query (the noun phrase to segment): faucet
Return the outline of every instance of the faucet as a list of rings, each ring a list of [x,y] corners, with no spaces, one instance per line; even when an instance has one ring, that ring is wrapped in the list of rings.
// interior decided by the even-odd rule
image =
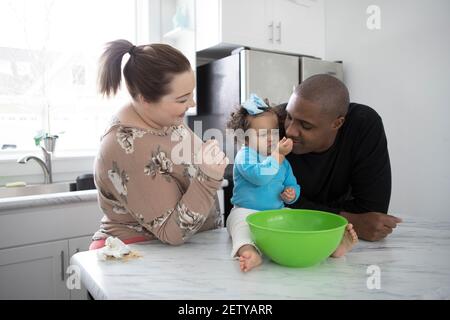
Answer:
[[[52,165],[51,160],[52,156],[52,152],[48,151],[48,150],[41,146],[42,151],[43,151],[45,163],[41,158],[32,155],[28,155],[21,158],[17,160],[18,163],[23,164],[27,163],[30,160],[34,160],[39,164],[43,171],[44,172],[45,184],[48,184],[53,182],[52,173]]]

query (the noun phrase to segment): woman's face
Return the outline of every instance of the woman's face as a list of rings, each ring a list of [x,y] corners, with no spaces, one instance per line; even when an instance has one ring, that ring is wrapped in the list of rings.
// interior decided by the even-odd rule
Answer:
[[[174,75],[172,82],[170,84],[170,93],[162,97],[159,102],[154,103],[150,103],[151,119],[160,126],[167,126],[178,125],[182,123],[186,112],[189,108],[195,107],[196,104],[193,98],[193,92],[195,88],[195,77],[193,71],[190,70],[180,74]]]

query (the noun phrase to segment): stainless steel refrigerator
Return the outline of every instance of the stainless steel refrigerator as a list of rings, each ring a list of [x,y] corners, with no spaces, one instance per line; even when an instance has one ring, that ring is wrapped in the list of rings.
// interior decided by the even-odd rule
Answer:
[[[319,74],[330,74],[343,81],[343,67],[341,62],[333,62],[307,57],[241,48],[235,51],[229,56],[216,60],[204,65],[197,67],[197,115],[188,117],[188,124],[197,134],[201,134],[204,139],[212,138],[203,134],[212,128],[221,129],[223,138],[225,135],[226,122],[231,112],[247,99],[252,92],[263,98],[269,99],[270,103],[276,105],[287,102],[295,86],[312,75]],[[230,186],[225,191],[225,210],[227,214],[231,208],[230,200],[232,189],[232,165],[229,165],[224,176],[230,181]],[[236,150],[237,146],[224,140],[221,141],[224,151]]]

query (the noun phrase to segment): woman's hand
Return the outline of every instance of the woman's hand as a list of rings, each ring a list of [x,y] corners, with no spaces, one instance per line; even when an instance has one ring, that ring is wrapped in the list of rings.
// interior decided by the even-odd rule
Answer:
[[[210,177],[216,180],[222,180],[226,166],[229,164],[229,160],[221,150],[220,151],[218,140],[209,140],[204,143],[199,151],[201,156],[200,163],[200,167],[203,172]]]

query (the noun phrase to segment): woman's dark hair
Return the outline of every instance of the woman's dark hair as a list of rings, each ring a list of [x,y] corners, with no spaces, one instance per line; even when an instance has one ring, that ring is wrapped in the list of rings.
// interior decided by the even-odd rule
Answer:
[[[99,93],[108,96],[115,95],[120,86],[121,80],[121,70],[122,58],[127,52],[131,56],[124,66],[123,73],[129,93],[134,99],[140,94],[146,102],[157,102],[170,91],[169,85],[175,75],[191,70],[190,62],[180,51],[169,45],[156,43],[147,45],[135,46],[130,42],[126,40],[116,40],[106,44],[106,48],[100,59],[98,78]]]

